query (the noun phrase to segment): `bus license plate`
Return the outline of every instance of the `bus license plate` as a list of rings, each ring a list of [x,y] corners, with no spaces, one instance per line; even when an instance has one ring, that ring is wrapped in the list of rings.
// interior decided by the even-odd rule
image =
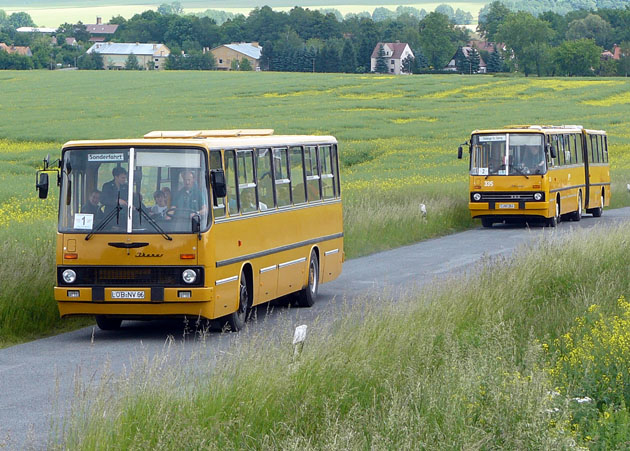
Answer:
[[[498,203],[498,208],[501,209],[512,209],[516,208],[514,203],[500,203],[499,205]]]
[[[145,299],[145,292],[143,291],[112,291],[111,294],[112,299]]]

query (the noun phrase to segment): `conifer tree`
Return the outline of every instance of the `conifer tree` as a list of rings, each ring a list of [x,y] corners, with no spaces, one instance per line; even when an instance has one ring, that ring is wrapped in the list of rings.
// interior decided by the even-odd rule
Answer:
[[[356,70],[357,62],[356,53],[353,45],[350,39],[346,39],[342,50],[341,63],[341,68],[343,72],[348,73],[354,73]]]
[[[495,45],[494,51],[490,55],[488,59],[487,66],[487,72],[492,73],[501,72],[503,67],[503,59]]]
[[[469,73],[469,62],[464,52],[462,47],[459,47],[456,53],[454,58],[455,62],[455,66],[458,72],[463,73]]]
[[[387,63],[387,59],[383,44],[380,44],[376,60],[375,71],[377,73],[387,73],[389,72]]]
[[[467,58],[469,65],[469,73],[473,74],[479,72],[480,62],[480,57],[479,53],[476,48],[472,48],[468,53],[468,57]]]
[[[128,57],[125,63],[125,70],[140,70],[141,68],[137,58],[132,52]]]

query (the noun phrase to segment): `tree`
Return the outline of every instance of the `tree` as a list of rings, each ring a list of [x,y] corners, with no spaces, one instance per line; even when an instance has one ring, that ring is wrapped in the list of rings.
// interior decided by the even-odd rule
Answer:
[[[469,72],[470,74],[477,73],[479,72],[480,62],[480,57],[479,53],[476,48],[473,47],[468,53],[467,60],[469,67]]]
[[[417,49],[413,49],[414,57],[414,62],[413,73],[417,73],[423,71],[427,69],[429,65],[427,60],[425,56],[420,48],[415,48]]]
[[[341,65],[341,70],[346,73],[354,73],[356,70],[357,62],[356,53],[353,45],[350,39],[346,39],[342,50]]]
[[[454,23],[454,19],[455,13],[454,9],[449,5],[445,4],[440,4],[435,8],[435,12],[443,14],[448,17],[449,20]]]
[[[495,36],[499,27],[511,13],[510,9],[505,6],[501,1],[495,1],[485,7],[480,11],[477,31],[481,33],[486,40],[492,42],[496,42]]]
[[[607,48],[613,43],[611,42],[612,30],[610,24],[598,15],[590,14],[583,19],[572,21],[568,26],[566,37],[569,40],[590,39],[594,39],[596,44],[605,48]]]
[[[93,53],[85,54],[77,59],[77,65],[80,70],[104,70],[104,65],[103,58],[101,54],[95,52]]]
[[[548,23],[536,18],[531,13],[521,11],[509,15],[503,24],[499,26],[495,37],[497,41],[503,42],[513,55],[513,59],[509,61],[515,69],[523,72],[527,76],[531,73],[536,72],[538,76],[542,76],[548,63],[550,50],[549,43],[553,33]]]
[[[137,58],[132,52],[127,58],[125,64],[125,70],[139,70],[142,68],[141,67]]]
[[[22,27],[34,27],[36,26],[31,17],[28,13],[24,12],[17,12],[13,13],[8,17],[7,22],[9,26],[16,29]]]
[[[240,66],[240,61],[237,59],[233,59],[231,62],[230,66],[230,70],[234,71],[238,71]]]
[[[415,59],[411,54],[409,55],[403,59],[402,64],[402,73],[406,73],[410,74],[414,72],[413,71],[415,66]]]
[[[593,69],[599,66],[601,53],[603,49],[595,44],[593,39],[582,39],[574,41],[566,41],[554,50],[554,60],[561,75],[576,76],[593,75]]]
[[[435,69],[441,69],[445,67],[452,56],[456,51],[458,46],[463,44],[467,37],[466,32],[456,30],[454,26],[444,14],[433,12],[425,17],[419,24],[420,38],[420,45],[431,66]]]
[[[239,70],[242,71],[251,71],[254,69],[253,68],[249,60],[250,59],[244,58],[241,61]]]
[[[463,50],[463,47],[458,47],[454,57],[455,62],[455,66],[458,72],[462,73],[466,73],[468,72],[468,68],[469,66],[467,58]]]
[[[164,15],[179,15],[183,14],[183,9],[181,3],[176,1],[169,4],[164,3],[160,5],[157,10],[158,13]]]
[[[621,57],[618,63],[618,74],[626,77],[630,75],[630,41],[625,41],[620,44],[621,53]]]
[[[389,71],[387,63],[387,59],[383,44],[380,44],[376,60],[375,69],[373,70],[377,73],[388,73]]]
[[[495,44],[494,52],[490,53],[489,57],[487,61],[487,72],[491,73],[495,73],[503,71],[503,66],[504,62],[502,57],[498,50],[497,46]]]

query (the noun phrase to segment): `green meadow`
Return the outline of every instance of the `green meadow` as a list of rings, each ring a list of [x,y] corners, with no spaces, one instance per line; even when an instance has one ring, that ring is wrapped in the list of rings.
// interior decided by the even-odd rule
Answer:
[[[514,124],[577,124],[609,131],[613,187],[613,207],[630,204],[625,186],[630,180],[630,84],[626,79],[547,79],[479,76],[391,76],[324,74],[185,72],[150,72],[4,71],[0,73],[0,236],[4,256],[11,255],[11,265],[2,265],[0,277],[0,347],[77,325],[73,322],[58,320],[53,298],[56,194],[44,202],[36,198],[34,172],[47,152],[58,158],[61,145],[67,140],[138,137],[151,130],[249,128],[274,128],[277,134],[330,134],[338,138],[342,171],[346,255],[350,258],[475,226],[467,210],[467,161],[456,159],[457,146],[467,140],[472,130]],[[426,204],[427,218],[423,217],[419,204]]]

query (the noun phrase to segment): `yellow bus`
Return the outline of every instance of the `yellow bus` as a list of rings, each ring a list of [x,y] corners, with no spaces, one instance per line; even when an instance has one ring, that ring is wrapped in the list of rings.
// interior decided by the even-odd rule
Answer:
[[[102,330],[117,330],[124,319],[152,319],[166,317],[220,318],[235,332],[243,327],[253,306],[293,293],[298,306],[312,306],[320,284],[335,279],[340,274],[344,257],[342,217],[337,142],[333,136],[275,136],[272,130],[207,130],[203,131],[155,131],[137,139],[73,141],[64,144],[57,168],[53,169],[48,158],[36,181],[40,197],[47,196],[50,170],[57,170],[60,193],[57,244],[57,282],[54,291],[61,316],[93,315]]]
[[[603,208],[610,204],[610,169],[608,159],[608,145],[606,133],[600,130],[588,130],[582,126],[517,126],[491,130],[477,130],[472,132],[470,143],[465,143],[470,152],[469,207],[473,218],[480,218],[484,227],[492,227],[493,223],[543,220],[553,228],[562,218],[579,221],[584,211],[598,217],[602,215]],[[462,158],[463,149],[460,145],[457,158]]]

